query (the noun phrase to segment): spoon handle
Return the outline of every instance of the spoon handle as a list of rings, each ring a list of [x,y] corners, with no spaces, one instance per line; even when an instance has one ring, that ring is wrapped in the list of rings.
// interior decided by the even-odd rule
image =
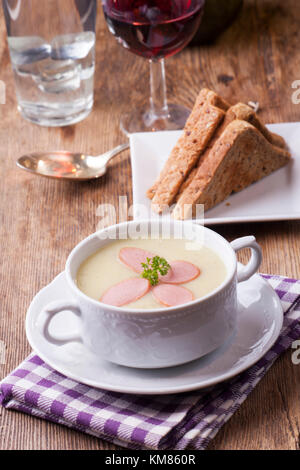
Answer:
[[[116,156],[120,153],[129,148],[130,146],[129,142],[121,145],[120,145],[113,149],[105,153],[101,156],[101,158],[106,160],[106,163],[108,163],[112,158]]]

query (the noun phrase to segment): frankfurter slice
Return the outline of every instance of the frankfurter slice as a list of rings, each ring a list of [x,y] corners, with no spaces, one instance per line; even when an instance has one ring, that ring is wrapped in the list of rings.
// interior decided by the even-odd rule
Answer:
[[[120,250],[119,257],[120,261],[137,273],[141,274],[143,271],[142,263],[146,263],[148,258],[152,259],[155,255],[152,253],[142,249],[133,247],[125,247]]]
[[[171,268],[168,273],[164,276],[160,277],[161,282],[171,284],[181,284],[189,282],[197,278],[201,273],[200,269],[196,266],[189,262],[185,261],[175,261],[170,263]]]
[[[106,304],[114,306],[119,307],[129,304],[139,299],[148,293],[150,289],[150,284],[148,280],[140,278],[132,278],[121,282],[113,286],[106,291],[101,298],[100,301]]]
[[[184,287],[176,285],[170,284],[159,284],[152,289],[153,296],[159,303],[166,307],[171,307],[181,305],[190,302],[194,300],[194,296],[192,292]]]

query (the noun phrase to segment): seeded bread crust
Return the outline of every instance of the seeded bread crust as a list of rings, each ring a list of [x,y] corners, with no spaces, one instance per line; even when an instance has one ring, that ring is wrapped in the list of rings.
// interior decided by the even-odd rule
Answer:
[[[291,159],[290,153],[286,150],[272,144],[258,129],[248,122],[240,120],[235,120],[228,124],[223,132],[206,155],[197,169],[191,182],[181,195],[174,210],[173,215],[175,219],[186,219],[195,214],[196,204],[204,204],[206,211],[226,199],[233,192],[238,192],[287,164]]]
[[[147,197],[152,200],[157,192],[156,203],[160,203],[160,199],[161,193],[164,193],[164,187],[169,185],[169,173],[175,174],[178,166],[177,176],[179,177],[179,182],[174,184],[173,193],[178,185],[178,189],[191,169],[196,164],[200,154],[204,149],[219,124],[224,117],[224,112],[228,109],[229,105],[215,93],[207,89],[202,89],[198,96],[191,114],[188,119],[183,132],[178,141],[156,182],[147,192]]]

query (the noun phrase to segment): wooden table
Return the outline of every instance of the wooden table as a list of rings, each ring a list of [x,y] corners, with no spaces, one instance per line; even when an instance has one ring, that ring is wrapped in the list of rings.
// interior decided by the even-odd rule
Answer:
[[[17,170],[15,162],[19,155],[31,151],[63,148],[71,150],[81,149],[92,154],[109,149],[125,140],[119,130],[119,115],[135,103],[144,99],[148,84],[147,62],[132,55],[119,46],[107,30],[100,11],[97,35],[96,103],[92,114],[83,122],[74,126],[58,129],[41,128],[24,121],[17,111],[12,74],[6,42],[3,15],[0,22],[0,78],[7,84],[7,103],[0,106],[1,211],[0,237],[1,249],[0,268],[1,296],[0,339],[7,344],[6,366],[0,366],[0,379],[4,376],[31,352],[25,336],[24,323],[26,310],[34,294],[49,282],[62,270],[68,253],[82,238],[95,231],[98,221],[96,210],[101,203],[117,203],[119,195],[127,195],[131,205],[131,173],[129,152],[123,154],[114,161],[107,175],[99,181],[77,184],[63,183],[35,177]],[[169,95],[172,100],[191,106],[200,88],[204,86],[211,87],[230,101],[259,101],[261,106],[260,115],[265,122],[300,121],[300,107],[291,103],[291,81],[300,78],[300,12],[297,0],[246,0],[244,8],[234,25],[212,46],[189,49],[167,61],[167,72]],[[235,415],[218,434],[209,449],[300,449],[300,366],[293,366],[289,350],[276,363]],[[0,449],[105,449],[114,447],[100,440],[21,414],[0,410]],[[251,233],[255,234],[264,251],[262,272],[275,273],[300,278],[300,222],[281,222],[222,226],[215,228],[229,240]]]

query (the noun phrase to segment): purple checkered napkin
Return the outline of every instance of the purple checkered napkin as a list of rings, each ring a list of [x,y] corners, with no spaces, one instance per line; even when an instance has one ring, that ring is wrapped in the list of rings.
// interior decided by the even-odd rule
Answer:
[[[282,352],[288,349],[294,341],[300,338],[300,281],[274,276],[265,276],[280,297],[285,313],[284,326],[280,337],[275,345],[257,364],[233,379],[204,391],[195,391],[190,393],[165,396],[139,396],[110,392],[93,388],[76,382],[53,370],[37,356],[33,354],[28,358],[10,375],[0,383],[0,402],[5,408],[21,411],[104,439],[120,446],[135,449],[204,449],[223,425],[236,411]]]

